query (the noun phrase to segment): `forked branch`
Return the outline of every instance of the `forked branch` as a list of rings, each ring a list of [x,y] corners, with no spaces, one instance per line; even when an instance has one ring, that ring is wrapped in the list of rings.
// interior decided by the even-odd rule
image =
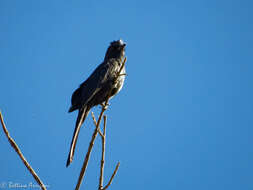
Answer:
[[[80,186],[84,177],[87,167],[90,156],[94,143],[95,140],[98,132],[99,131],[99,127],[101,120],[102,117],[105,110],[106,110],[106,106],[103,106],[101,112],[95,129],[93,133],[92,138],[89,145],[88,150],[86,154],[84,162],[81,170],[80,173],[77,184],[75,190],[79,190],[80,188]],[[107,102],[105,103],[108,103],[108,99]]]

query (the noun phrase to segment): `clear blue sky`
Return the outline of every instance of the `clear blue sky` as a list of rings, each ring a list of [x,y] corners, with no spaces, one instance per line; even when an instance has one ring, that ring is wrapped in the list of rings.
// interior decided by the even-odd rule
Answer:
[[[210,190],[253,190],[253,142],[252,138],[253,130],[253,88],[253,23],[253,1],[219,0],[208,1],[204,0],[140,1],[130,0],[122,2],[114,0],[104,1],[79,0],[71,1],[49,0],[39,1],[1,0],[0,5],[0,80],[1,84],[0,107],[9,131],[43,181],[53,189],[74,189],[94,126],[90,114],[80,133],[73,163],[67,169],[65,165],[76,118],[76,113],[67,113],[72,92],[88,77],[98,64],[102,62],[106,49],[111,41],[121,38],[127,42],[126,54],[128,58],[126,65],[128,74],[123,89],[110,103],[109,109],[106,113],[108,117],[105,181],[107,182],[117,162],[122,162],[118,173],[110,189],[127,189]],[[0,182],[11,182],[25,184],[35,182],[13,150],[1,130],[0,135],[1,152],[0,163]],[[97,139],[82,189],[97,189],[100,155],[100,139]],[[98,115],[100,106],[92,110]]]

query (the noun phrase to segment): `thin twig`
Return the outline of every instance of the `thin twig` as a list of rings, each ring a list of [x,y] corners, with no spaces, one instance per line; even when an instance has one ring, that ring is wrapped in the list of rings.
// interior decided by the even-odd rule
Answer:
[[[98,190],[102,190],[103,186],[103,180],[104,172],[105,156],[105,147],[106,131],[106,124],[107,118],[104,114],[103,120],[104,119],[103,131],[103,135],[101,135],[102,143],[102,152],[101,159],[100,172],[99,185]]]
[[[127,59],[126,57],[125,57],[121,66],[120,69],[117,74],[117,78],[121,75],[125,75],[126,73],[121,74],[121,72],[124,67],[125,63]]]
[[[46,190],[46,187],[40,179],[39,177],[28,162],[27,161],[23,155],[17,144],[16,144],[14,140],[10,135],[5,125],[2,114],[0,111],[0,118],[3,129],[5,134],[8,139],[9,142],[13,148],[19,156],[20,158],[23,162],[26,167],[32,175],[36,181],[40,186],[43,190]]]
[[[108,183],[102,190],[105,190],[111,185],[112,181],[116,174],[120,165],[120,162],[117,163],[119,164],[117,164],[115,169]]]
[[[91,112],[91,113],[95,127],[97,126],[97,122],[93,112]],[[98,131],[100,135],[100,136],[104,136],[103,135],[101,131],[99,126]]]
[[[107,116],[105,114],[103,118],[104,119],[103,132],[104,139],[106,136],[106,128],[107,120]]]

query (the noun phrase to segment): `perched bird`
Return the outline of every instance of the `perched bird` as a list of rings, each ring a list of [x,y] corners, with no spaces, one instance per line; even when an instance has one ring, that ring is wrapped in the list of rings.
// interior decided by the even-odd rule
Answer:
[[[117,79],[117,75],[121,67],[121,65],[125,56],[125,48],[126,44],[122,40],[118,40],[110,43],[110,45],[107,50],[104,60],[95,70],[88,78],[88,79],[81,84],[78,89],[76,89],[72,95],[71,102],[72,104],[68,112],[72,112],[78,109],[78,114],[75,127],[74,133],[72,139],[70,150],[66,166],[68,167],[71,162],[72,162],[74,154],[76,144],[80,128],[88,114],[91,108],[97,105],[104,103],[108,97],[111,98],[120,91],[123,85],[125,77],[125,66],[121,71],[120,75]]]

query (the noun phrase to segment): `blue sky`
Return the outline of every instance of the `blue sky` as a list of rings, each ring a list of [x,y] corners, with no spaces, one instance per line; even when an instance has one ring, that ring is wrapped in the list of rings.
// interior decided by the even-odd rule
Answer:
[[[121,161],[121,165],[110,189],[132,189],[223,190],[252,190],[253,167],[252,130],[253,92],[252,88],[253,78],[253,38],[252,11],[253,5],[252,1],[220,0],[209,1],[203,0],[155,1],[131,0],[123,2],[115,1],[66,1],[52,0],[36,1],[32,0],[20,1],[16,0],[12,1],[2,0],[0,4],[0,69],[0,80],[1,84],[0,107],[10,133],[19,145],[27,159],[50,189],[74,189],[94,126],[90,114],[80,133],[73,163],[67,168],[65,167],[77,113],[67,113],[72,92],[88,77],[98,64],[102,62],[106,49],[111,41],[121,38],[127,43],[126,53],[128,60],[126,64],[127,76],[123,89],[110,103],[110,108],[105,112],[108,116],[105,182],[107,182],[117,162]],[[0,135],[1,153],[1,164],[0,183],[14,183],[27,184],[34,181],[1,131]],[[97,188],[100,156],[100,139],[97,138],[82,188]],[[92,110],[98,115],[101,107],[97,107]]]

